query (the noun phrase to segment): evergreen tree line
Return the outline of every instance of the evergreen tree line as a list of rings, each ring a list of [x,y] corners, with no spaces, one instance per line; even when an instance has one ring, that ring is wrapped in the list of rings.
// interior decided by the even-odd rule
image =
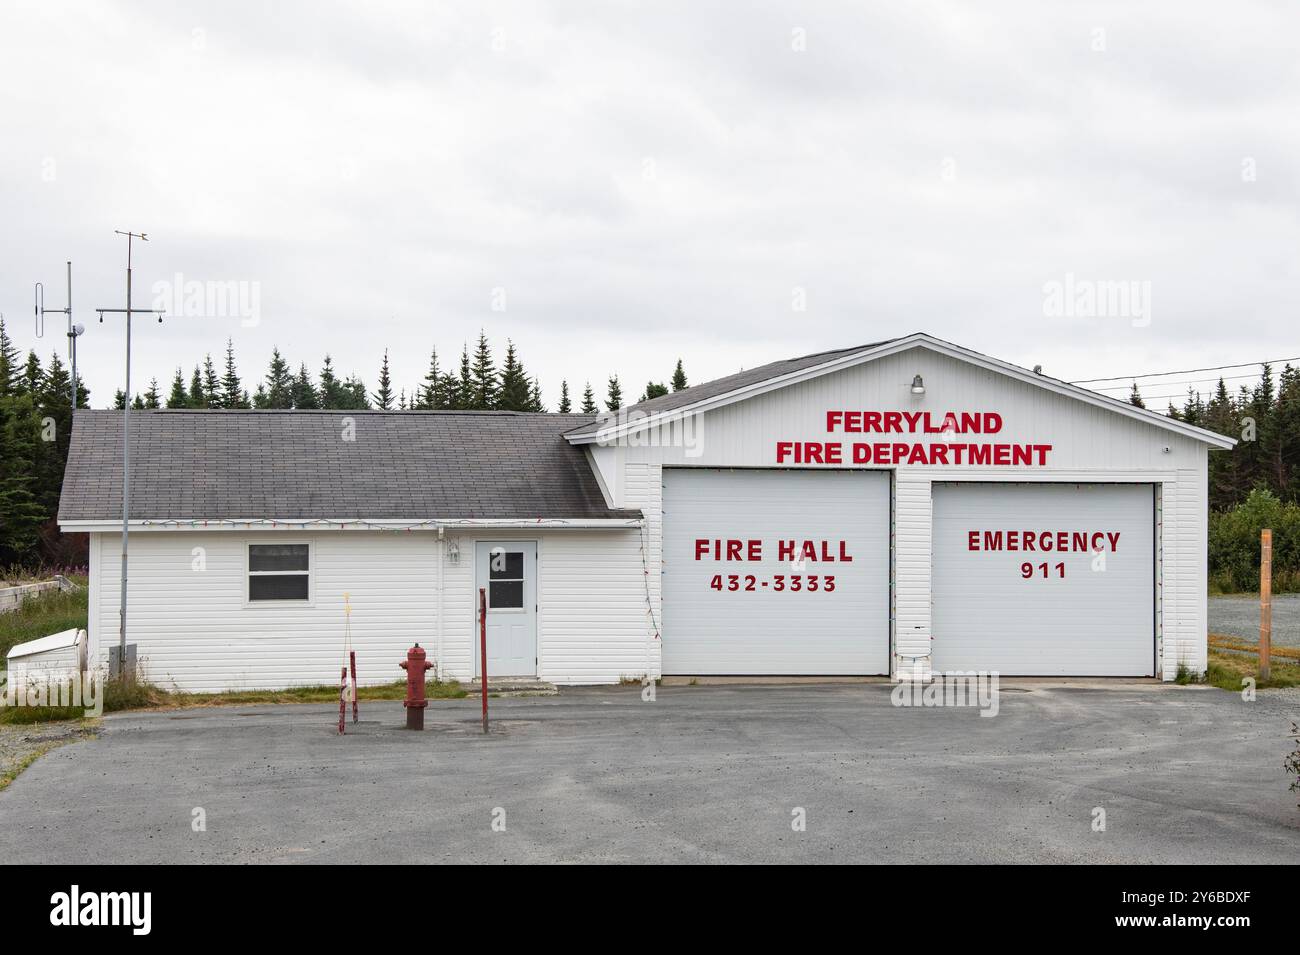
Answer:
[[[435,410],[548,412],[538,380],[527,372],[515,344],[509,340],[499,367],[485,333],[481,333],[473,352],[465,345],[457,363],[444,366],[435,348],[431,354],[428,369],[422,380],[413,388],[395,388],[386,350],[372,392],[357,375],[340,378],[328,354],[315,377],[304,361],[295,369],[276,347],[265,375],[250,392],[238,371],[232,342],[228,342],[223,365],[220,371],[209,354],[186,376],[182,368],[177,368],[165,396],[156,377],[145,391],[132,396],[132,408],[352,410]],[[668,383],[648,381],[639,400],[646,400],[688,387],[680,358]],[[622,385],[616,374],[607,379],[603,404],[606,411],[617,411],[624,405]],[[595,414],[602,410],[592,385],[587,381],[576,409],[584,414]],[[562,381],[556,411],[568,414],[576,410],[567,380]],[[119,389],[113,407],[122,408],[127,397]]]
[[[1168,416],[1239,440],[1234,450],[1209,452],[1209,571],[1212,588],[1228,592],[1253,591],[1259,587],[1260,532],[1265,526],[1273,530],[1274,590],[1300,591],[1300,370],[1287,363],[1275,380],[1272,365],[1262,364],[1259,382],[1230,391],[1221,377],[1208,399],[1190,388],[1181,408],[1169,403]],[[1139,406],[1146,407],[1135,382],[1128,400]]]
[[[45,366],[33,351],[23,361],[0,317],[0,566],[44,564],[58,566],[85,564],[84,535],[74,540],[60,535],[55,521],[71,432],[71,380],[68,368],[56,353]],[[88,403],[89,391],[78,381],[78,406]]]
[[[385,352],[373,392],[355,374],[340,378],[328,354],[314,376],[304,362],[296,370],[276,348],[264,378],[249,389],[238,371],[232,342],[228,342],[221,367],[208,354],[187,376],[178,367],[165,394],[156,379],[132,398],[132,408],[396,410],[494,410],[547,411],[537,379],[527,373],[514,343],[509,343],[499,367],[486,336],[481,333],[474,351],[464,348],[457,366],[443,369],[436,351],[431,355],[428,372],[416,388],[395,390]],[[86,562],[86,535],[61,535],[56,519],[71,431],[70,373],[57,352],[44,364],[34,350],[23,359],[0,317],[0,567],[83,566]],[[668,384],[648,382],[641,398],[655,397],[688,386],[680,359]],[[622,386],[616,374],[607,380],[604,408],[615,411],[623,405]],[[601,411],[592,386],[587,382],[577,410],[591,415]],[[561,384],[558,412],[575,411],[567,380]],[[78,381],[78,407],[90,407],[90,392]],[[127,397],[119,389],[113,407],[122,408]]]

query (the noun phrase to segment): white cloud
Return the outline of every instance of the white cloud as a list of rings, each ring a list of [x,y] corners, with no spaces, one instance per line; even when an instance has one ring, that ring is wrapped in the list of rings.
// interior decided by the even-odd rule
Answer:
[[[74,259],[84,371],[100,405],[120,383],[121,327],[94,324],[90,307],[121,305],[123,251],[113,229],[146,229],[154,240],[138,253],[137,290],[179,272],[188,278],[261,282],[263,321],[176,319],[136,337],[136,390],[234,339],[246,382],[263,374],[272,345],[315,369],[325,351],[372,383],[387,345],[400,387],[418,382],[433,344],[449,359],[483,327],[501,347],[510,335],[553,402],[565,376],[576,391],[617,371],[632,395],[682,357],[695,381],[781,357],[920,329],[1069,378],[1290,355],[1297,276],[1297,59],[1286,12],[1261,2],[1222,7],[1034,4],[747,5],[423,4],[170,4],[165,7],[41,2],[9,5],[0,35],[0,208],[7,240],[0,264],[0,304],[20,345],[30,346],[30,284],[43,279],[59,305],[62,261]],[[1042,285],[1065,276],[1152,283],[1154,320],[1144,329],[1111,319],[1045,319]],[[491,311],[493,288],[506,289],[508,311]],[[791,311],[793,288],[806,289],[807,312]]]

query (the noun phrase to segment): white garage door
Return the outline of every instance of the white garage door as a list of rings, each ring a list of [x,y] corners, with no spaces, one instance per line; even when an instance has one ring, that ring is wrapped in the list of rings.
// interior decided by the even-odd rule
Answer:
[[[886,674],[889,669],[889,478],[883,472],[668,469],[664,471],[663,671],[668,674],[725,675],[843,675]]]
[[[1139,676],[1154,674],[1154,488],[1149,485],[1027,484],[935,484],[933,488],[933,668],[940,671],[968,670],[997,671],[1005,675]]]

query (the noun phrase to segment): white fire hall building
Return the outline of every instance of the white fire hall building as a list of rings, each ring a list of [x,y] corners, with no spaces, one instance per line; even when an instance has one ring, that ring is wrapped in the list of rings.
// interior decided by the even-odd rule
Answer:
[[[472,679],[479,673],[478,591],[487,592],[488,677],[536,678],[560,684],[598,684],[648,676],[878,676],[909,680],[947,671],[995,671],[1003,675],[1173,678],[1180,667],[1206,668],[1207,453],[1232,448],[1234,440],[919,333],[887,341],[779,361],[663,396],[606,417],[498,412],[149,411],[132,414],[128,637],[146,679],[167,687],[203,691],[337,683],[343,654],[345,594],[362,683],[400,680],[399,659],[418,641],[443,678]],[[90,533],[90,653],[103,664],[119,641],[121,412],[88,410],[76,414],[59,518],[64,531]]]

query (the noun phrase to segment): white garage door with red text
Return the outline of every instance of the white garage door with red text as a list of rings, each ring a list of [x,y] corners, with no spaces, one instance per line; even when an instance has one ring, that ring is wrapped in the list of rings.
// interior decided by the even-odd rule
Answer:
[[[997,671],[1003,675],[1144,676],[1154,673],[1154,490],[1151,485],[1105,484],[950,484],[933,484],[932,598],[933,602],[933,668],[940,671]]]
[[[664,469],[663,672],[672,675],[860,675],[889,673],[889,476],[880,471]]]

